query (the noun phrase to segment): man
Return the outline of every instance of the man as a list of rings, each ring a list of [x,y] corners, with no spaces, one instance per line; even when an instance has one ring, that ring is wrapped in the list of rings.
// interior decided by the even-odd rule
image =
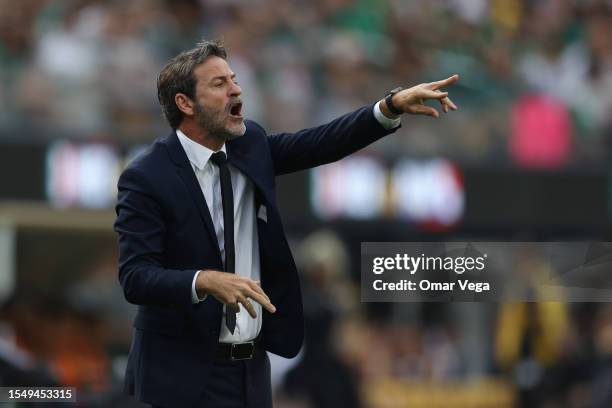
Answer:
[[[275,198],[275,176],[336,161],[395,131],[400,125],[399,114],[406,112],[439,117],[438,110],[423,104],[426,99],[437,99],[445,112],[456,107],[441,88],[456,82],[458,76],[404,90],[393,90],[384,100],[343,116],[325,125],[291,134],[267,135],[263,127],[242,117],[241,89],[226,59],[226,51],[221,43],[206,41],[172,59],[162,70],[158,79],[158,96],[164,115],[173,130],[127,167],[119,178],[116,229],[119,245],[119,278],[127,300],[139,306],[126,375],[126,389],[140,400],[161,407],[271,407],[270,367],[265,350],[289,358],[295,356],[301,347],[303,335],[302,301],[297,271],[284,233]]]

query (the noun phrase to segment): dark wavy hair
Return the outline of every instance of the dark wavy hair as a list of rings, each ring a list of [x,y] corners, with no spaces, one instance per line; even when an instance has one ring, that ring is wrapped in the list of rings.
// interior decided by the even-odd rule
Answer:
[[[158,98],[164,116],[170,126],[174,129],[178,128],[182,120],[183,115],[175,102],[175,94],[182,93],[193,99],[195,94],[196,80],[194,73],[195,68],[210,56],[216,56],[227,60],[227,52],[221,40],[205,41],[199,42],[194,48],[183,52],[170,60],[164,67],[159,74],[157,82]]]

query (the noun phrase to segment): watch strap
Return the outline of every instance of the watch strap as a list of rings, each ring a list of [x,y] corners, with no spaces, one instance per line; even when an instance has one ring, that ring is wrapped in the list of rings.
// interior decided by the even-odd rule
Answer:
[[[402,87],[398,87],[388,92],[385,97],[385,102],[389,111],[395,115],[400,115],[404,113],[404,112],[396,107],[393,103],[392,99],[395,94],[399,92],[403,89]]]

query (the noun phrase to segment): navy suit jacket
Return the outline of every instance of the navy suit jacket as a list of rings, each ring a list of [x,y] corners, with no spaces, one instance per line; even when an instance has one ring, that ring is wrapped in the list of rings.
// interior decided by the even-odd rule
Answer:
[[[138,307],[125,381],[126,391],[151,404],[165,406],[191,406],[198,400],[209,373],[219,335],[223,305],[212,296],[197,304],[191,303],[191,285],[196,271],[202,269],[223,270],[221,256],[210,213],[193,170],[176,134],[172,132],[169,136],[159,139],[123,171],[118,182],[117,218],[114,227],[118,235],[119,255],[119,277],[126,299]],[[261,336],[266,350],[288,358],[295,356],[301,347],[303,336],[302,299],[297,271],[283,228],[276,201],[275,176],[333,162],[366,146],[394,130],[385,130],[373,115],[373,106],[369,105],[324,125],[290,134],[286,133],[268,136],[263,128],[253,121],[246,121],[246,134],[226,143],[229,161],[254,183],[256,207],[266,206],[267,222],[257,217],[257,227],[260,247],[261,283],[277,310],[273,315],[264,310]]]

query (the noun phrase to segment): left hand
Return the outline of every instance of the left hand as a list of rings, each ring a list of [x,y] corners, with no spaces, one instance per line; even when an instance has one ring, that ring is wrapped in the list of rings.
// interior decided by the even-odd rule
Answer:
[[[425,105],[425,101],[429,99],[435,99],[439,101],[444,112],[447,113],[449,109],[454,110],[458,109],[448,96],[448,92],[441,91],[441,88],[448,86],[454,83],[459,79],[459,75],[456,74],[446,79],[429,83],[423,83],[396,93],[393,97],[393,104],[399,109],[406,113],[427,115],[438,118],[439,114],[438,110],[430,106]],[[384,100],[381,104],[381,109],[384,115],[390,117],[394,116],[388,109]]]

